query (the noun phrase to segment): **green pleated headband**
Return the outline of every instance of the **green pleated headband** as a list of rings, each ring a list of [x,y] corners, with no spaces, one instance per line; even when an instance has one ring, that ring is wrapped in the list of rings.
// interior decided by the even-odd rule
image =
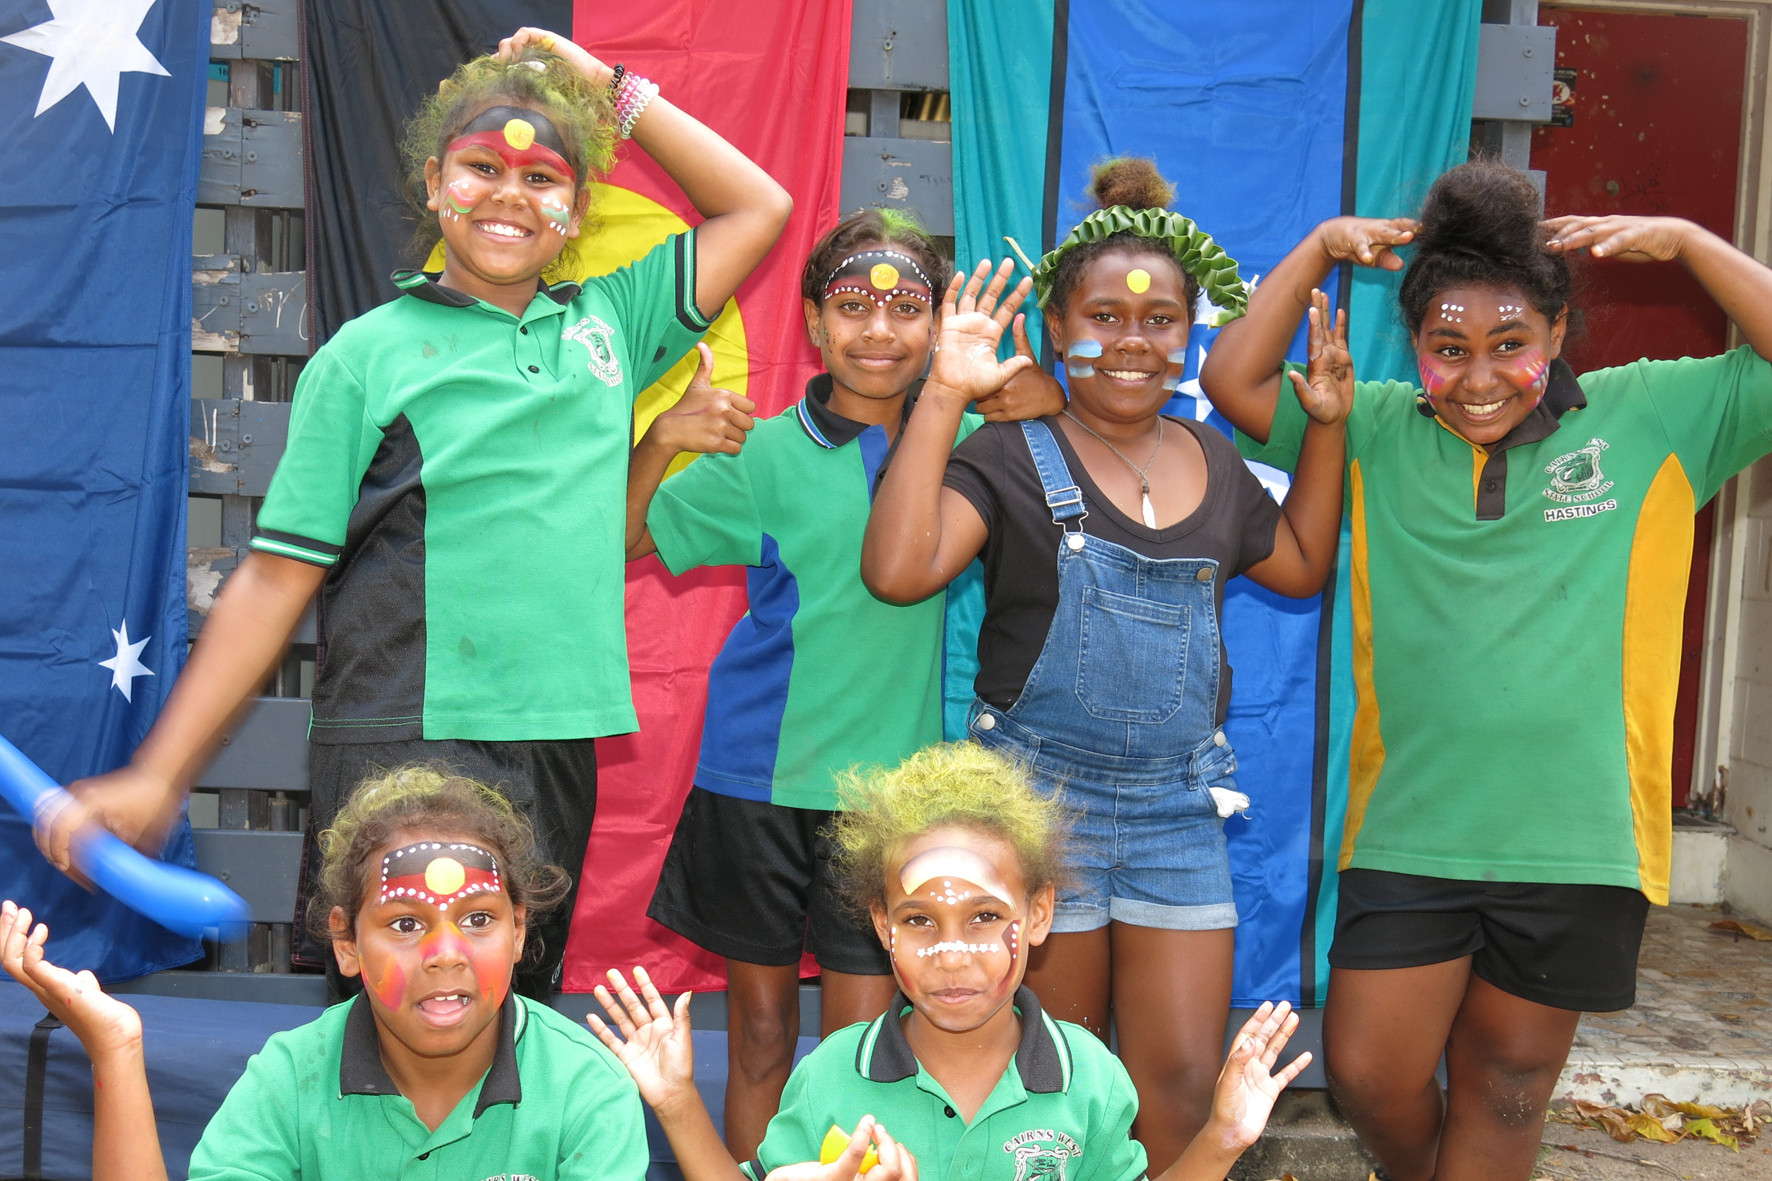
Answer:
[[[1120,205],[1091,212],[1056,248],[1045,254],[1036,266],[1012,238],[1005,239],[1032,275],[1038,307],[1046,307],[1058,265],[1064,254],[1078,245],[1102,241],[1121,232],[1168,243],[1177,263],[1199,284],[1209,302],[1220,309],[1211,322],[1216,328],[1246,314],[1250,286],[1240,278],[1236,262],[1205,232],[1199,229],[1190,218],[1165,210],[1135,209]]]

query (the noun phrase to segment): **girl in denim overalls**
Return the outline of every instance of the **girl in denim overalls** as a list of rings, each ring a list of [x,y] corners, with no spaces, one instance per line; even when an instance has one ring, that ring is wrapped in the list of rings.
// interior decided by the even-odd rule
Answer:
[[[863,552],[862,578],[880,598],[909,603],[937,592],[982,553],[987,601],[971,730],[974,740],[1025,760],[1044,790],[1060,791],[1077,816],[1072,882],[1060,892],[1052,937],[1026,977],[1049,1011],[1106,1035],[1110,1010],[1117,1016],[1120,1051],[1141,1098],[1136,1128],[1155,1174],[1169,1166],[1205,1121],[1228,1013],[1235,923],[1221,817],[1248,801],[1234,790],[1235,757],[1219,726],[1229,688],[1218,623],[1223,581],[1242,572],[1275,592],[1302,597],[1319,591],[1335,554],[1342,501],[1343,428],[1354,380],[1341,326],[1331,332],[1322,295],[1312,297],[1309,376],[1292,379],[1312,421],[1285,508],[1277,507],[1219,432],[1158,414],[1178,382],[1198,294],[1237,316],[1247,299],[1233,261],[1189,221],[1163,209],[1172,193],[1148,161],[1128,160],[1098,168],[1092,192],[1100,206],[1004,300],[1011,262],[950,285],[933,370],[877,493]],[[1030,284],[1038,294],[1053,345],[1066,359],[1071,404],[1062,417],[984,427],[949,456],[963,406],[1017,378],[1041,381],[1017,321],[1020,355],[999,364],[995,345]]]

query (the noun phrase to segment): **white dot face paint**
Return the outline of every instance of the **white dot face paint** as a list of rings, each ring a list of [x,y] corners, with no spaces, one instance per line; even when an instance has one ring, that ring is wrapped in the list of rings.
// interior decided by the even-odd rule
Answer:
[[[920,958],[937,956],[947,952],[953,952],[967,954],[983,954],[1000,949],[999,945],[987,943],[971,943],[959,941],[944,941],[917,950],[916,955]]]
[[[1452,323],[1463,323],[1462,313],[1466,310],[1465,306],[1453,303],[1441,303],[1439,307],[1442,320]]]
[[[1498,307],[1497,312],[1500,319],[1504,321],[1514,320],[1520,318],[1526,310],[1522,305],[1503,304]]]

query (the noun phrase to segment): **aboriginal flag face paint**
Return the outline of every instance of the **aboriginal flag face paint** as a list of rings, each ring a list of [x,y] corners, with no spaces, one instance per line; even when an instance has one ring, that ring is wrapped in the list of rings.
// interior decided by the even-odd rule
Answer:
[[[467,843],[420,842],[391,852],[383,858],[379,901],[386,902],[396,899],[413,899],[445,910],[458,899],[472,894],[503,891],[496,858],[485,850]]]
[[[898,251],[880,249],[857,252],[839,263],[826,278],[821,303],[843,294],[853,294],[869,300],[879,307],[887,307],[900,300],[912,301],[927,309],[933,306],[933,287],[929,278],[918,263],[908,255]]]
[[[494,152],[512,171],[540,167],[555,173],[568,183],[575,183],[577,173],[567,161],[565,141],[551,120],[540,112],[526,108],[503,105],[487,109],[474,118],[457,138],[448,145],[447,152],[454,153],[474,146]]]

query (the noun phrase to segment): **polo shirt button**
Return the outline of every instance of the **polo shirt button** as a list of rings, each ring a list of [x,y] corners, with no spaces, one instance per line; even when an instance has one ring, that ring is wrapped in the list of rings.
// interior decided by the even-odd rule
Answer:
[[[1483,491],[1493,493],[1496,489],[1496,480],[1490,479],[1484,482],[1483,487]]]
[[[422,1161],[428,1159],[430,1153],[428,1151],[419,1155],[418,1159]]]
[[[539,373],[539,367],[535,365],[530,365],[527,367],[529,372],[534,373]]]
[[[1214,576],[1213,570],[1209,567],[1202,567],[1196,574],[1196,580],[1202,582],[1208,582],[1212,580]]]
[[[1222,747],[1226,745],[1227,740],[1222,730],[1215,732],[1213,741],[1216,746]]]
[[[984,713],[979,718],[977,724],[979,729],[988,731],[994,729],[996,723],[993,715],[989,713]]]
[[[956,1110],[950,1105],[944,1105],[944,1114],[949,1118],[954,1118],[956,1115]]]
[[[529,330],[527,326],[520,326],[519,332],[526,335],[529,334]]]

